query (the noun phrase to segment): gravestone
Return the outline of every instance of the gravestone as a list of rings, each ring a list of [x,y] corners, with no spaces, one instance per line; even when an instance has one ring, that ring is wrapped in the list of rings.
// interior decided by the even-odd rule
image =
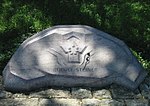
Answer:
[[[85,87],[103,87],[115,83],[125,87],[132,90],[136,89],[139,85],[144,79],[147,73],[143,69],[137,60],[133,55],[124,42],[108,34],[91,27],[87,26],[77,25],[63,25],[61,26],[56,26],[45,30],[38,33],[24,41],[12,57],[3,71],[4,85],[6,90],[17,92],[25,92],[53,86],[74,87],[80,86]]]

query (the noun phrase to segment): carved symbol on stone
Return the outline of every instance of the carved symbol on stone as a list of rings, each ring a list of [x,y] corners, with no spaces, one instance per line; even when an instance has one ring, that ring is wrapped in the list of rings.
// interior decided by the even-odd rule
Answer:
[[[82,48],[77,45],[73,44],[73,45],[66,47],[68,48],[63,48],[61,45],[61,47],[65,53],[66,54],[68,54],[68,62],[71,63],[81,63],[81,55],[85,50],[87,47],[87,46],[82,47]]]
[[[64,53],[68,55],[67,57],[68,63],[81,63],[82,59],[81,61],[81,56],[84,51],[86,50],[87,46],[86,46],[82,43],[85,41],[83,41],[79,38],[73,34],[74,35],[70,34],[70,36],[65,39],[64,40],[65,43],[64,44],[60,46],[64,52]]]
[[[91,63],[90,62],[90,58],[91,56],[90,52],[88,53],[84,56],[84,60],[82,64],[84,64],[85,61],[85,64],[83,70],[86,68],[87,64]],[[92,55],[93,55],[93,54],[92,53]]]
[[[81,36],[79,37],[78,33],[73,32],[68,34],[67,33],[64,37],[63,35],[63,40],[61,41],[60,46],[59,45],[60,50],[57,50],[53,48],[50,48],[50,50],[48,52],[52,54],[55,58],[56,56],[57,63],[61,66],[67,66],[68,63],[70,63],[70,65],[73,64],[80,65],[84,65],[84,63],[87,63],[88,64],[86,59],[87,55],[87,53],[85,53],[89,50],[87,50],[88,46],[86,44],[85,46],[85,41],[84,36]],[[86,67],[86,66],[87,65],[83,66]]]

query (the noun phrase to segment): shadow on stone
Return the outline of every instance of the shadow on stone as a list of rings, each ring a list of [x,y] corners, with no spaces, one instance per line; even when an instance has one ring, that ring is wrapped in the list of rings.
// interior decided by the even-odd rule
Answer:
[[[58,86],[62,87],[102,87],[107,86],[113,83],[120,85],[132,90],[136,89],[139,85],[144,79],[147,73],[143,69],[142,67],[134,56],[124,42],[108,34],[91,27],[82,25],[62,25],[49,28],[34,35],[25,41],[23,43],[18,49],[12,57],[6,66],[3,72],[4,82],[5,88],[13,92],[28,92],[33,91],[37,89],[43,88],[47,88],[51,86],[58,87]]]
[[[141,94],[141,90],[136,89],[144,79],[146,75],[146,73],[128,48],[122,41],[105,33],[94,28],[88,26],[76,25],[65,25],[49,28],[36,34],[27,40],[20,46],[16,52],[12,57],[5,68],[3,72],[4,86],[6,90],[14,92],[11,97],[15,100],[21,101],[25,99],[30,102],[30,98],[38,102],[38,104],[45,105],[81,105],[85,105],[97,103],[101,105],[106,104],[113,104],[123,105],[128,103],[132,103],[130,99],[137,100],[143,97]],[[134,92],[130,91],[130,90],[136,90]],[[20,92],[20,93],[15,94],[15,92]],[[21,94],[22,92],[26,94]]]
[[[6,91],[3,89],[2,80],[0,82],[0,105],[5,106],[11,105],[20,106],[18,105],[27,106],[31,105],[34,106],[59,106],[57,105],[64,106],[90,106],[100,106],[104,105],[109,106],[132,106],[136,105],[145,106],[149,106],[148,99],[149,101],[150,93],[150,89],[146,86],[149,86],[150,82],[150,78],[148,76],[142,83],[139,88],[135,91],[134,92],[127,89],[123,87],[113,84],[104,88],[85,88],[80,87],[72,88],[57,88],[41,89],[40,91],[36,91],[28,93],[29,94],[19,93],[13,93]],[[0,77],[1,80],[3,78],[1,77]]]

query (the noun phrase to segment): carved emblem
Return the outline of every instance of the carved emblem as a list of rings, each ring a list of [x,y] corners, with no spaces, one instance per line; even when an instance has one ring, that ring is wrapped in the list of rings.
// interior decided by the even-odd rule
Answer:
[[[59,51],[55,49],[53,49],[51,48],[49,52],[54,55],[57,59],[58,64],[62,66],[66,66],[69,65],[67,64],[84,65],[85,68],[87,64],[88,64],[90,60],[90,56],[91,56],[90,54],[91,50],[87,50],[88,46],[85,43],[85,35],[81,35],[81,34],[74,32],[70,32],[72,33],[69,33],[65,35],[63,35],[63,38],[59,46]]]
[[[83,45],[81,46],[76,43],[78,42],[75,42],[77,40],[73,40],[73,42],[71,41],[70,41],[68,46],[66,42],[66,45],[60,46],[64,52],[64,53],[68,55],[68,62],[71,63],[81,63],[81,55],[85,50],[87,47],[88,46]],[[74,36],[72,36],[67,40],[72,39],[76,39],[79,40]]]

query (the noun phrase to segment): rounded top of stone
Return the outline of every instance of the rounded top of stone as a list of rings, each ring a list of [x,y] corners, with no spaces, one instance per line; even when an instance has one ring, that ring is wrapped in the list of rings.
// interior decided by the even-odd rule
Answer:
[[[132,89],[135,89],[145,77],[146,73],[141,66],[135,57],[134,57],[129,49],[124,42],[102,31],[96,29],[89,26],[81,25],[59,25],[51,28],[46,29],[36,34],[24,41],[12,57],[3,72],[4,77],[4,81],[7,86],[10,86],[9,83],[13,83],[15,85],[14,83],[20,81],[24,81],[20,84],[29,84],[27,89],[30,89],[30,86],[35,86],[37,82],[35,81],[39,80],[43,82],[43,86],[48,83],[45,81],[51,81],[50,85],[55,85],[55,86],[59,85],[64,86],[79,86],[77,85],[86,86],[88,85],[84,79],[88,79],[88,81],[95,82],[95,81],[99,84],[90,84],[92,86],[101,86],[108,85],[112,83],[115,83],[126,86]],[[11,76],[13,82],[7,77]],[[56,80],[52,80],[53,77]],[[34,83],[33,85],[29,82]],[[75,80],[79,80],[78,82]]]

